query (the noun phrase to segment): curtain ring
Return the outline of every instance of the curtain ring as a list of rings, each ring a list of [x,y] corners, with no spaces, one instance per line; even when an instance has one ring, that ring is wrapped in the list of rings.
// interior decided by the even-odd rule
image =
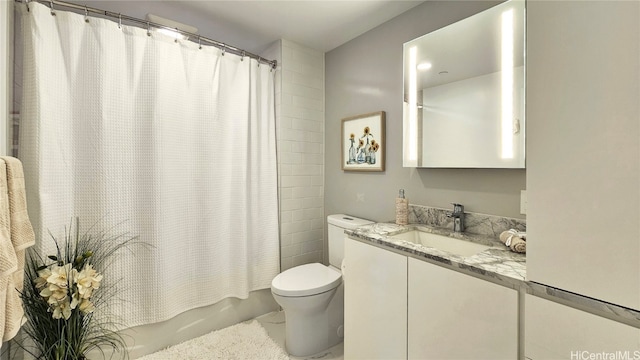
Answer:
[[[85,7],[85,22],[87,23],[89,22],[88,13],[88,9],[86,4]]]
[[[245,54],[246,54],[245,50],[242,50],[241,57],[241,61],[244,61]]]
[[[222,56],[224,56],[226,51],[226,44],[223,43],[222,46]]]
[[[259,68],[262,60],[262,59],[259,55],[258,60],[258,66]]]
[[[118,28],[121,29],[122,27],[122,16],[120,12],[118,15],[119,22],[118,23]]]
[[[198,41],[199,49],[202,49],[201,40],[201,36],[198,36]]]
[[[30,0],[25,0],[25,5],[27,9],[28,12],[30,12],[29,4],[28,6]]]
[[[150,36],[151,36],[150,23],[151,22],[147,21],[147,35]]]
[[[50,13],[52,16],[56,16],[56,15],[53,2],[52,0],[48,1],[50,2]]]

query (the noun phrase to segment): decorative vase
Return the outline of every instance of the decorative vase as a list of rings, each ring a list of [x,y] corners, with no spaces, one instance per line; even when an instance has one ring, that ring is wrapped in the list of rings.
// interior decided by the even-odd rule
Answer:
[[[364,149],[361,149],[358,155],[357,159],[357,163],[362,164],[360,163],[365,163],[365,158]]]
[[[365,156],[365,161],[366,163],[370,163],[370,155],[371,153],[369,140],[367,135],[367,139],[366,144],[364,148]]]
[[[347,164],[355,164],[356,162],[356,150],[354,147],[354,142],[355,141],[351,140],[351,146],[349,149],[349,156]]]

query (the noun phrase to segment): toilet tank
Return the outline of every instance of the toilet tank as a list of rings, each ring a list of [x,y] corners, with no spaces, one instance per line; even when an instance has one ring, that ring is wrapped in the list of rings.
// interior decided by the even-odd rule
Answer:
[[[346,235],[344,233],[344,229],[355,229],[361,226],[374,223],[373,221],[362,219],[348,215],[342,214],[336,214],[327,216],[328,230],[328,242],[329,264],[341,269],[341,264],[344,257],[344,239]]]

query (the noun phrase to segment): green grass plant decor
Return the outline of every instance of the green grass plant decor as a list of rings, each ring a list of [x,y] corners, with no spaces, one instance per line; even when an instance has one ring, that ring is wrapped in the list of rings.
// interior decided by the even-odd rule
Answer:
[[[32,248],[27,253],[26,257],[24,290],[21,294],[26,321],[22,329],[27,338],[14,342],[26,352],[37,359],[50,360],[84,360],[89,352],[105,354],[107,349],[110,358],[118,357],[126,359],[125,342],[117,330],[118,324],[108,313],[110,303],[116,300],[116,281],[104,281],[104,272],[118,254],[132,245],[141,245],[137,237],[126,234],[110,235],[108,231],[94,231],[93,227],[85,232],[81,232],[78,218],[65,229],[64,239],[57,239],[51,233],[51,238],[55,244],[56,254],[41,254]]]

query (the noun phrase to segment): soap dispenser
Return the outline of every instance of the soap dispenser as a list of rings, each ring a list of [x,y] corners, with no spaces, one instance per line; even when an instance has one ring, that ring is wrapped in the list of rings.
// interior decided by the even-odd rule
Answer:
[[[396,224],[401,225],[408,225],[408,201],[405,197],[404,190],[400,188],[398,197],[396,199],[396,210],[395,208],[396,216]]]

